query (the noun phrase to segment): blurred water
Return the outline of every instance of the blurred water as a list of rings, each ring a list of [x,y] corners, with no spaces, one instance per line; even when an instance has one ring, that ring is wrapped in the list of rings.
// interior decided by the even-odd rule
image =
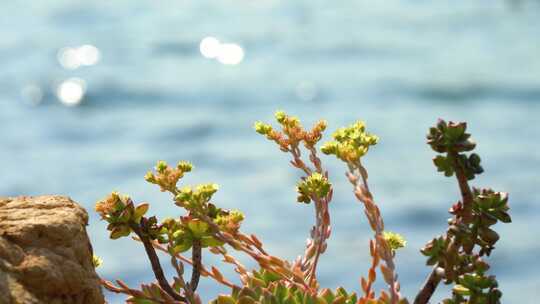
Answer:
[[[490,259],[503,291],[503,303],[535,303],[540,295],[538,219],[540,153],[538,118],[540,111],[540,7],[537,2],[471,1],[354,1],[200,0],[169,2],[118,1],[110,2],[66,1],[34,2],[12,1],[0,3],[0,169],[0,195],[68,194],[89,210],[91,220],[88,228],[96,253],[106,261],[98,272],[106,279],[120,278],[133,285],[153,280],[141,247],[128,240],[111,241],[92,209],[93,203],[114,189],[131,194],[136,201],[152,201],[152,212],[161,216],[179,214],[167,196],[143,181],[144,174],[159,158],[173,163],[182,159],[191,160],[197,168],[185,181],[191,183],[215,181],[222,185],[215,202],[227,208],[239,207],[248,216],[243,230],[260,234],[269,252],[292,259],[302,252],[313,210],[295,203],[294,186],[299,174],[288,165],[288,157],[251,130],[254,120],[270,121],[276,108],[301,116],[307,124],[326,117],[331,130],[360,118],[382,139],[366,159],[372,187],[390,229],[406,235],[409,244],[397,257],[403,292],[411,299],[429,271],[417,249],[446,228],[447,208],[459,197],[455,182],[436,173],[423,134],[439,118],[468,121],[486,172],[474,184],[510,192],[513,224],[496,227],[502,238]],[[321,258],[320,277],[323,284],[359,290],[358,278],[369,268],[367,245],[370,233],[359,204],[354,200],[343,175],[344,167],[336,161],[324,158],[337,192],[333,204],[333,234],[327,254]],[[208,35],[243,48],[244,60],[234,66],[201,56],[198,44]],[[98,63],[65,70],[56,59],[59,49],[91,44],[101,52]],[[62,92],[77,103],[84,93],[81,105],[68,107],[58,101],[58,86],[69,78],[77,84]],[[205,279],[200,286],[204,300],[224,290]],[[122,298],[107,294],[110,303],[120,303]],[[437,301],[445,296],[438,292]]]

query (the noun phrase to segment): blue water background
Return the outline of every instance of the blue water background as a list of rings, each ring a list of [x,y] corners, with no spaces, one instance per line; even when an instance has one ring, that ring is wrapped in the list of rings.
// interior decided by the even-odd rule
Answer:
[[[134,1],[116,1],[1,1],[0,11],[0,196],[67,194],[90,211],[89,232],[95,251],[105,262],[97,271],[105,279],[122,279],[133,286],[153,280],[141,246],[127,239],[109,241],[104,224],[93,211],[93,203],[113,190],[130,194],[135,200],[152,202],[151,213],[162,217],[181,214],[166,195],[142,179],[159,158],[173,163],[185,159],[193,162],[197,169],[187,177],[185,183],[216,182],[222,187],[214,199],[220,206],[243,209],[247,217],[242,230],[259,235],[270,253],[292,259],[303,252],[305,240],[313,221],[313,207],[296,204],[294,187],[300,174],[288,164],[289,157],[252,130],[254,120],[271,121],[276,108],[300,116],[307,125],[322,117],[329,121],[329,131],[362,118],[381,140],[366,158],[372,190],[385,218],[387,228],[405,235],[409,245],[396,256],[403,293],[411,300],[429,271],[418,248],[446,229],[447,209],[460,197],[455,181],[438,174],[430,161],[434,154],[425,143],[425,132],[439,118],[468,121],[486,172],[472,184],[509,192],[513,224],[495,226],[502,237],[490,259],[504,294],[503,303],[537,303],[540,296],[539,178],[540,160],[540,5],[533,1],[327,1],[316,0]],[[360,204],[354,200],[341,163],[326,156],[323,160],[336,189],[332,206],[333,232],[328,251],[320,260],[321,285],[359,290],[359,278],[370,267],[367,246],[371,234]],[[202,57],[198,45],[206,35],[242,45],[246,56],[239,65],[230,66]],[[65,71],[55,58],[60,47],[93,43],[101,52],[101,60],[94,66]],[[81,106],[67,107],[58,102],[54,85],[71,76],[86,80],[87,92]],[[30,84],[44,93],[39,105],[31,105],[20,94]],[[205,279],[199,288],[205,301],[226,290]],[[109,303],[120,303],[123,298],[107,293]],[[448,294],[444,287],[435,297],[434,303]],[[229,266],[226,275],[237,280]],[[211,264],[219,261],[207,255]]]

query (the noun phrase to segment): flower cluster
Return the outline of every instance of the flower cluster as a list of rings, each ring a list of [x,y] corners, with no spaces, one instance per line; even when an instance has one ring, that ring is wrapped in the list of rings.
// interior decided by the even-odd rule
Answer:
[[[306,131],[297,117],[288,115],[282,111],[277,111],[275,114],[276,121],[281,125],[282,131],[275,130],[271,125],[260,122],[256,122],[254,126],[256,132],[267,137],[267,139],[271,140],[277,143],[282,151],[289,152],[301,142],[304,142],[305,148],[313,148],[318,141],[322,138],[322,133],[326,129],[327,123],[323,120],[318,121],[311,130]]]
[[[319,173],[316,172],[311,175],[305,179],[300,182],[297,186],[297,190],[298,194],[297,201],[302,202],[307,204],[311,202],[312,197],[320,199],[325,197],[329,192],[331,188],[331,184],[326,177]]]
[[[116,192],[113,192],[104,199],[96,203],[95,209],[100,215],[102,219],[107,221],[109,224],[107,228],[111,233],[110,235],[111,239],[116,239],[130,234],[132,230],[131,225],[133,223],[138,223],[148,210],[150,204],[146,203],[142,203],[135,207],[133,202],[128,196],[122,195]]]
[[[333,135],[334,141],[331,141],[324,144],[321,150],[324,154],[330,155],[334,155],[340,159],[347,163],[356,164],[362,156],[364,156],[368,151],[370,146],[377,144],[378,140],[377,136],[370,134],[365,131],[365,124],[361,121],[357,121],[357,122],[347,127],[338,129]]]
[[[190,172],[193,168],[192,164],[188,162],[184,161],[179,162],[175,168],[169,167],[165,161],[159,161],[155,167],[156,173],[149,171],[145,176],[146,181],[160,186],[162,192],[166,192],[164,191],[174,192],[177,184],[179,180],[183,177],[185,173]]]
[[[173,193],[176,194],[175,199],[176,204],[189,210],[197,210],[202,211],[207,208],[210,201],[213,195],[219,190],[219,185],[212,183],[207,184],[203,184],[199,185],[194,189],[188,186],[181,188]]]
[[[392,250],[395,251],[401,248],[405,247],[406,243],[407,243],[403,236],[397,233],[392,232],[388,231],[383,231],[383,236],[386,241]]]
[[[237,210],[233,210],[229,212],[222,212],[216,216],[215,222],[222,231],[235,235],[239,230],[241,223],[245,218],[243,213]]]
[[[448,123],[440,118],[435,126],[430,128],[427,137],[427,143],[431,146],[433,150],[439,153],[452,152],[450,151],[461,152],[465,152],[473,150],[477,144],[470,138],[471,134],[465,132],[467,127],[466,122],[458,122],[460,123],[450,122]]]

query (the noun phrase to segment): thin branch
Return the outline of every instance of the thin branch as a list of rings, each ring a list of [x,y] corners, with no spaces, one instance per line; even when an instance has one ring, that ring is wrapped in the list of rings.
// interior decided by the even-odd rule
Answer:
[[[178,276],[174,278],[175,282],[175,284],[179,284],[182,289],[184,289],[185,294],[186,298],[191,302],[189,303],[195,303],[194,293],[187,285],[183,277],[184,270],[182,262],[179,263],[176,256],[172,254],[167,250],[162,250],[166,253],[168,253],[171,257],[171,263],[173,267],[176,271]],[[169,238],[169,248],[173,247],[173,243],[172,239]],[[152,241],[152,245],[155,249],[156,248],[155,244],[157,243]],[[136,240],[140,241],[140,239]]]
[[[319,258],[321,254],[322,248],[323,242],[324,244],[324,239],[322,238],[324,226],[321,228],[321,217],[320,213],[321,207],[324,202],[318,201],[314,201],[316,208],[316,224],[315,229],[317,229],[314,242],[316,247],[315,254],[313,258],[313,262],[311,264],[311,269],[308,269],[308,274],[310,277],[308,284],[311,287],[316,279],[316,270],[318,263]]]
[[[312,242],[306,248],[302,262],[301,267],[305,274],[306,278],[309,277],[308,284],[311,288],[316,281],[316,271],[320,256],[324,252],[326,241],[329,237],[330,219],[328,209],[328,205],[331,199],[331,189],[327,197],[321,199],[314,197],[310,197],[314,202],[316,223],[313,228]],[[315,171],[318,173],[323,174],[323,170],[320,159],[317,156],[315,147],[306,147],[310,151],[309,158],[315,167],[315,170],[308,167],[301,159],[301,152],[297,145],[290,150],[294,160],[290,162],[296,167],[300,169],[309,176]],[[315,252],[310,252],[314,249]],[[324,175],[327,176],[326,172]]]
[[[149,259],[154,273],[160,287],[168,294],[176,300],[181,301],[186,301],[185,297],[182,296],[175,291],[169,284],[166,279],[157,255],[148,236],[143,233],[140,226],[134,223],[130,223],[130,228],[135,232],[142,242],[144,246],[147,255]],[[142,221],[140,225],[144,225]]]
[[[444,271],[437,264],[433,269],[430,275],[426,280],[422,288],[414,300],[414,304],[427,304],[430,299],[444,275]]]
[[[294,282],[295,275],[294,271],[290,269],[291,267],[283,260],[265,253],[264,253],[258,249],[263,247],[259,245],[255,246],[251,240],[248,244],[245,239],[238,240],[240,234],[233,235],[227,232],[220,231],[219,227],[214,222],[211,218],[203,214],[198,214],[198,217],[209,225],[215,232],[214,237],[219,240],[229,245],[236,250],[245,253],[258,262],[260,266],[279,275],[293,285],[305,290],[309,290],[309,288],[304,281],[300,282]],[[256,251],[252,248],[254,247],[258,250]]]
[[[359,161],[351,166],[349,163],[349,171],[347,175],[348,179],[354,187],[355,196],[364,204],[365,213],[372,228],[375,234],[375,244],[376,250],[379,256],[384,262],[389,272],[388,276],[384,276],[385,280],[389,286],[391,301],[392,304],[397,304],[401,297],[399,291],[399,285],[397,282],[397,276],[395,273],[395,265],[393,261],[393,255],[383,236],[384,228],[384,223],[378,207],[374,201],[371,193],[369,190],[367,171]],[[360,178],[362,180],[362,184],[358,183]]]
[[[235,288],[235,287],[240,289],[241,287],[234,284],[229,281],[224,279],[220,280],[210,271],[206,269],[204,265],[201,264],[201,269],[200,271],[201,275],[205,276],[209,276],[218,282],[226,286],[231,288]],[[188,258],[185,257],[180,254],[175,254],[174,257],[188,264],[193,266],[193,261]],[[156,249],[165,253],[170,254],[166,248],[160,244],[156,242],[152,242],[153,247]],[[134,238],[134,240],[138,241],[142,241],[138,238]]]
[[[202,254],[201,256],[202,250],[200,240],[196,239],[193,240],[192,249],[192,259],[193,263],[191,281],[190,279],[189,287],[192,293],[196,291],[199,282],[201,266]]]

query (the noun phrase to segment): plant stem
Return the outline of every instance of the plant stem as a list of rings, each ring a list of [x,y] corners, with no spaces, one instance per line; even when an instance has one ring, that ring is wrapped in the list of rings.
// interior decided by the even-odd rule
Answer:
[[[218,282],[232,289],[232,288],[236,288],[240,289],[241,287],[234,284],[229,281],[224,279],[223,277],[223,280],[218,280],[216,276],[210,271],[206,269],[202,263],[201,264],[201,269],[200,273],[204,276],[208,276],[212,278]],[[170,256],[177,259],[190,265],[193,265],[193,261],[185,257],[180,254],[176,254],[172,256]],[[156,249],[163,252],[167,254],[170,254],[167,249],[163,246],[156,242],[152,242],[152,246]],[[173,265],[177,270],[180,276],[180,272],[173,262]],[[138,241],[142,241],[138,238],[134,238],[134,240]],[[181,279],[181,277],[178,278]]]
[[[460,190],[462,198],[463,206],[463,213],[461,214],[462,220],[466,223],[470,223],[472,219],[472,212],[473,196],[470,188],[468,182],[468,180],[465,174],[463,166],[459,164],[458,159],[458,153],[454,152],[449,152],[448,154],[454,161],[454,165],[456,177]]]
[[[192,259],[193,263],[192,274],[189,286],[191,292],[195,292],[197,288],[199,282],[201,265],[202,255],[201,257],[202,250],[200,240],[196,239],[194,239],[192,245]]]
[[[458,162],[459,153],[450,150],[446,156],[453,159],[453,163],[456,177],[462,198],[463,208],[462,212],[458,215],[456,215],[456,221],[459,223],[470,223],[472,220],[472,212],[473,196],[468,181],[467,177],[465,174],[463,166]],[[441,265],[438,263],[434,268],[415,299],[414,304],[426,304],[429,300],[435,291],[443,276],[441,273]],[[455,246],[458,244],[452,244]]]
[[[130,227],[137,235],[141,240],[144,246],[147,255],[149,259],[154,273],[159,285],[165,292],[176,300],[181,301],[186,301],[185,297],[178,294],[169,284],[166,279],[159,261],[159,259],[152,245],[150,240],[146,234],[142,231],[140,226],[132,222],[131,221]],[[142,222],[145,219],[141,219],[141,225],[144,230],[144,225]]]
[[[395,265],[393,261],[393,254],[387,249],[387,251],[383,250],[382,254],[378,251],[380,248],[388,248],[387,246],[382,246],[381,243],[385,242],[383,234],[384,230],[384,223],[378,207],[373,200],[373,196],[369,190],[367,170],[362,165],[359,160],[358,162],[349,164],[349,172],[347,175],[354,188],[355,195],[364,205],[366,215],[375,235],[375,242],[376,254],[383,260],[387,267],[391,272],[391,279],[387,282],[389,286],[390,296],[390,303],[397,304],[400,298],[399,289],[397,282],[397,277],[395,273]],[[358,181],[361,177],[362,184]],[[370,296],[368,293],[366,297]]]
[[[417,295],[414,301],[414,304],[426,304],[429,300],[435,291],[442,278],[440,274],[440,269],[438,265],[433,268],[433,269],[429,277],[428,277],[419,293]]]
[[[316,223],[313,228],[314,234],[312,237],[313,243],[306,248],[304,259],[302,267],[306,276],[306,278],[309,277],[308,285],[311,289],[316,281],[316,271],[320,256],[323,252],[326,240],[328,239],[327,232],[330,225],[330,220],[328,212],[328,206],[331,196],[327,196],[326,198],[318,199],[320,198],[311,197],[314,202]],[[306,165],[301,159],[301,152],[297,145],[290,150],[293,157],[292,165],[304,171],[308,177],[312,174],[313,170]],[[323,169],[320,160],[317,156],[315,147],[309,147],[307,148],[310,152],[309,158],[315,167],[315,171],[320,174],[323,174]],[[315,248],[315,252],[312,256],[308,257],[308,253],[311,248]],[[324,175],[327,177],[326,172]]]
[[[322,223],[322,215],[320,214],[322,206],[325,202],[323,201],[315,200],[314,203],[316,207],[316,236],[314,242],[314,246],[316,246],[316,250],[314,258],[313,257],[312,268],[308,272],[311,276],[308,284],[311,288],[316,278],[316,271],[320,255],[321,255],[322,248],[323,242],[324,244],[323,235],[326,227]]]

